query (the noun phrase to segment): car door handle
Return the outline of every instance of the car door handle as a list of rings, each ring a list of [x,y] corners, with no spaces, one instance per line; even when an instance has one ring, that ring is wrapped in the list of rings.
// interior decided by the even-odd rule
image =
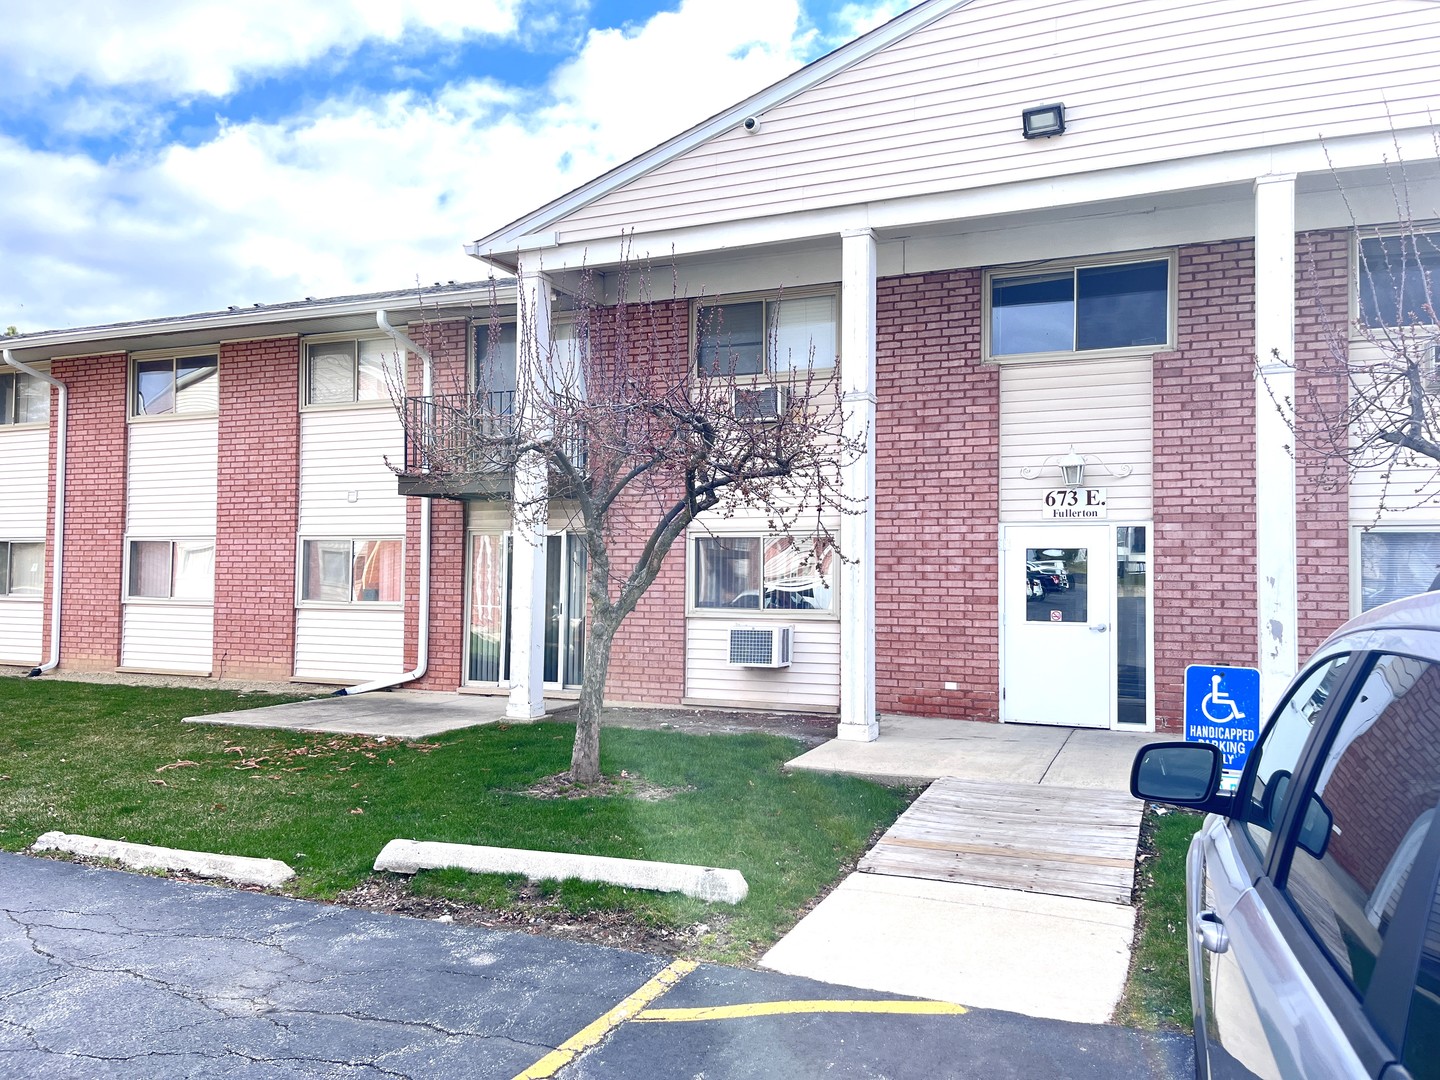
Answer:
[[[1222,921],[1214,911],[1204,910],[1197,914],[1195,922],[1195,934],[1206,950],[1218,954],[1225,953],[1229,946],[1228,932]]]

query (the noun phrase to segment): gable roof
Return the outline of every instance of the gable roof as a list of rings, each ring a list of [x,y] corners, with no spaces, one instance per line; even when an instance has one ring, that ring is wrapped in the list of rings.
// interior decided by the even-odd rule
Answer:
[[[761,91],[579,187],[465,247],[466,253],[479,258],[518,250],[523,239],[543,231],[550,224],[702,144],[717,135],[818,84],[898,40],[957,9],[967,6],[975,0],[928,0],[807,65]]]

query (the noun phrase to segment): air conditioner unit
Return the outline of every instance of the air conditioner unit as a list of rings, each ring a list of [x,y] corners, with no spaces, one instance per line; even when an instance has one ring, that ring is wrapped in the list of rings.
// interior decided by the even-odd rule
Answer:
[[[790,667],[793,635],[793,626],[732,627],[729,632],[729,665],[736,666],[770,668]]]
[[[782,416],[788,406],[788,395],[787,388],[777,386],[735,387],[733,391],[733,415],[740,420],[775,420]]]

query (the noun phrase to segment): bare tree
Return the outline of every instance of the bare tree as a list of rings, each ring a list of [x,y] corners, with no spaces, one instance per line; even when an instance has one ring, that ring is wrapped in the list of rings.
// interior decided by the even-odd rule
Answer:
[[[1408,508],[1440,499],[1440,318],[1440,233],[1433,221],[1440,213],[1416,213],[1411,193],[1435,181],[1419,173],[1433,171],[1434,161],[1411,168],[1400,157],[1397,144],[1396,161],[1386,168],[1394,201],[1394,222],[1381,229],[1361,223],[1337,171],[1336,182],[1357,236],[1358,305],[1353,315],[1315,294],[1313,315],[1323,330],[1325,354],[1305,365],[1305,380],[1294,401],[1271,394],[1271,399],[1293,429],[1296,451],[1317,464],[1320,482],[1337,484],[1363,473],[1379,482],[1381,511],[1398,501]],[[1312,249],[1308,263],[1302,252],[1300,273],[1316,281],[1318,259]]]
[[[479,390],[446,396],[447,406],[402,410],[408,437],[431,481],[458,495],[502,477],[515,481],[493,485],[496,493],[509,499],[516,533],[543,534],[554,499],[574,508],[587,553],[588,632],[570,780],[585,785],[599,781],[600,716],[615,635],[659,574],[666,555],[700,515],[756,514],[765,517],[769,531],[787,535],[819,572],[838,554],[826,520],[859,509],[841,488],[841,470],[864,450],[864,439],[846,435],[836,362],[809,355],[784,372],[755,375],[723,347],[696,366],[690,362],[687,332],[689,304],[672,284],[670,297],[654,298],[648,271],[627,264],[606,280],[617,297],[639,296],[634,302],[601,303],[601,277],[591,269],[580,273],[563,337],[520,352],[515,393],[485,391],[507,381],[508,373],[477,372]],[[723,307],[700,305],[700,336],[724,343]],[[517,316],[522,340],[538,328],[522,292]],[[543,473],[542,494],[524,480]],[[501,322],[492,314],[488,332],[493,342]]]

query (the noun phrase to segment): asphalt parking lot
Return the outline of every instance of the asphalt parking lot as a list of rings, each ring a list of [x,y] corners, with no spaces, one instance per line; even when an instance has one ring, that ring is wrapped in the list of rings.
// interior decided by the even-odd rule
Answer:
[[[1188,1038],[921,1002],[764,972],[704,965],[509,932],[475,929],[0,853],[0,1078],[262,1078],[637,1077],[717,1080],[732,1077],[1026,1077],[1165,1078],[1193,1075]]]

